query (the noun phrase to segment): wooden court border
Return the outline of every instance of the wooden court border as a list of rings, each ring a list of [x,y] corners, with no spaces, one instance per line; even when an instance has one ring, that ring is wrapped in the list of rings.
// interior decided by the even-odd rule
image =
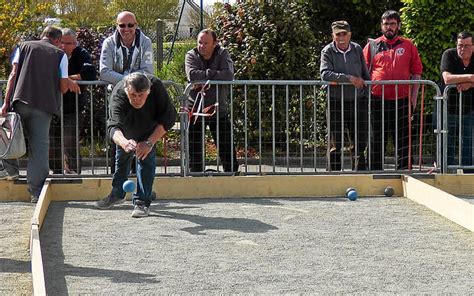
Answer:
[[[348,187],[356,188],[360,196],[382,196],[386,186],[392,186],[395,192],[394,196],[405,197],[427,207],[431,210],[473,232],[474,232],[474,204],[461,199],[453,195],[474,195],[474,175],[415,175],[411,176],[394,174],[366,175],[352,175],[259,176],[213,177],[159,177],[155,179],[154,188],[159,199],[168,200],[213,198],[257,198],[314,197],[342,197]],[[46,289],[43,264],[41,250],[40,231],[47,214],[50,203],[56,201],[92,201],[101,199],[109,193],[111,188],[111,178],[63,178],[61,179],[47,179],[42,189],[39,201],[35,208],[34,214],[31,220],[30,235],[30,252],[34,295],[47,295]],[[28,201],[29,197],[26,190],[26,182],[20,180],[15,182],[7,181],[0,181],[0,201]]]

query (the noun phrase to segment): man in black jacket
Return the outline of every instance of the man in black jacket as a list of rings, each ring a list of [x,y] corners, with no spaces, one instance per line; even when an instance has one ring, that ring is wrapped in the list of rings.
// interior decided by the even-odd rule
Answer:
[[[85,95],[86,91],[86,86],[81,86],[81,93],[77,95],[77,103],[76,101],[76,93],[68,92],[63,95],[63,113],[62,111],[64,154],[64,160],[61,153],[61,118],[57,117],[52,121],[50,133],[51,139],[51,143],[52,157],[50,161],[50,168],[54,174],[68,174],[81,172],[81,158],[76,144],[81,140],[75,136],[80,134],[83,129],[83,116],[82,112],[86,103]],[[73,80],[95,80],[97,76],[96,70],[92,63],[91,57],[87,50],[78,45],[75,31],[65,27],[62,31],[61,44],[60,48],[66,53],[69,62],[68,67],[69,78]],[[76,111],[76,102],[79,108]]]
[[[192,101],[196,101],[202,93],[204,95],[202,109],[207,107],[214,111],[210,112],[211,116],[203,117],[204,125],[208,126],[216,144],[219,137],[219,156],[222,162],[223,167],[225,172],[238,172],[238,164],[235,149],[232,149],[231,136],[231,126],[229,118],[228,104],[229,86],[226,85],[212,86],[208,89],[202,90],[205,86],[201,84],[195,84],[193,89],[190,94]],[[209,80],[227,80],[232,81],[234,77],[234,71],[233,62],[230,57],[228,51],[218,45],[216,33],[209,29],[205,29],[198,34],[197,43],[197,47],[187,52],[185,62],[185,69],[188,82],[204,81]],[[194,118],[189,127],[190,170],[193,172],[202,172],[205,168],[203,161],[203,145],[202,120],[197,120],[194,124]],[[198,112],[203,110],[192,110]]]
[[[100,209],[107,209],[124,201],[125,193],[122,187],[123,183],[127,180],[134,154],[137,159],[137,189],[133,196],[134,209],[131,217],[144,217],[148,216],[155,173],[156,163],[156,156],[155,143],[163,137],[169,129],[173,128],[176,118],[176,111],[162,82],[157,78],[137,72],[128,75],[114,87],[110,98],[109,119],[107,123],[108,136],[116,145],[115,172],[113,176],[111,194],[96,203],[96,207]]]

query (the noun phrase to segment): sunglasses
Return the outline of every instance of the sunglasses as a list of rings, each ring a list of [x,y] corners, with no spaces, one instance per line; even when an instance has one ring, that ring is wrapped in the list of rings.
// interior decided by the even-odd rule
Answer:
[[[122,22],[122,24],[118,24],[119,27],[122,28],[129,27],[127,28],[132,28],[136,25],[133,23],[123,24]]]

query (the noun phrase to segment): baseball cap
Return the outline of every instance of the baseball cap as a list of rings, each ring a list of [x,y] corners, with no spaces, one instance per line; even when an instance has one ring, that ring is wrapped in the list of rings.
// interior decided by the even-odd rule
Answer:
[[[342,32],[350,32],[350,26],[347,21],[346,21],[340,20],[342,21],[336,21],[331,24],[332,32],[336,34]]]

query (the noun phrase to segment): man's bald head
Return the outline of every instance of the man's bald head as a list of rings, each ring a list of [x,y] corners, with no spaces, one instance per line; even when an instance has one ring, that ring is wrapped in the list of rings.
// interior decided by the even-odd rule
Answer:
[[[122,41],[126,47],[130,48],[132,45],[135,38],[137,25],[138,25],[136,19],[135,15],[131,12],[129,11],[123,11],[118,14],[117,19],[117,29],[120,35]]]
[[[133,19],[133,22],[136,23],[136,19],[135,14],[129,11],[121,11],[117,16],[117,21],[118,25],[123,19]]]

